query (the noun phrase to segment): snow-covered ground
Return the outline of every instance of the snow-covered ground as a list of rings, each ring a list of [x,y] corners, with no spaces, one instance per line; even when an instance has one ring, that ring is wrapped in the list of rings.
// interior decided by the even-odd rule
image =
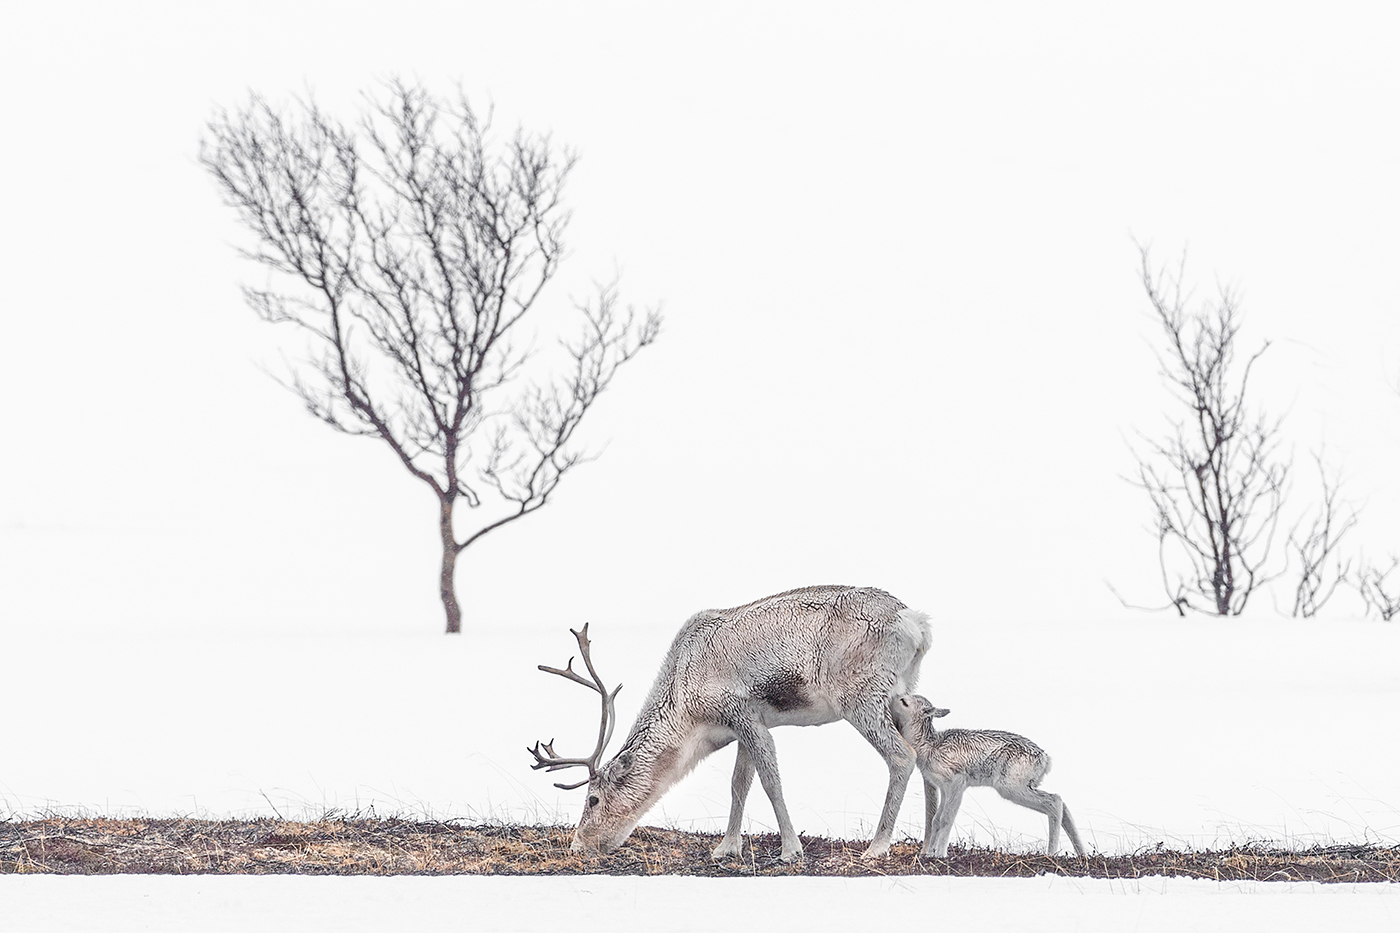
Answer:
[[[12,636],[7,648],[5,741],[0,752],[0,813],[76,812],[313,817],[329,811],[549,822],[576,820],[582,792],[561,792],[528,766],[527,744],[552,737],[565,754],[590,747],[597,722],[592,694],[534,669],[537,663],[561,664],[576,650],[565,621],[523,618],[514,628],[461,636]],[[1020,730],[1047,747],[1056,762],[1044,786],[1066,797],[1091,848],[1114,853],[1149,845],[1214,846],[1258,839],[1301,847],[1321,841],[1400,841],[1400,754],[1393,736],[1400,699],[1400,626],[1368,621],[1180,620],[1131,614],[1074,624],[942,618],[934,611],[937,648],[925,664],[920,690],[953,710],[947,724]],[[297,917],[350,918],[340,929],[384,929],[409,916],[420,929],[464,923],[466,906],[484,929],[544,929],[554,911],[601,918],[630,910],[642,922],[684,897],[718,897],[770,917],[788,910],[835,926],[879,904],[906,916],[994,909],[1008,926],[1047,911],[1069,930],[1088,920],[1116,926],[1142,915],[1146,928],[1190,929],[1201,917],[1218,926],[1232,913],[1315,928],[1322,917],[1382,919],[1400,911],[1392,886],[1366,888],[1141,881],[900,879],[895,881],[554,878],[522,879],[72,879],[7,877],[0,884],[12,929],[76,929],[117,916],[141,917],[139,929],[238,927],[298,928]],[[866,836],[878,813],[884,786],[883,764],[849,726],[777,731],[786,795],[800,833]],[[684,610],[675,619],[593,621],[594,659],[606,681],[625,684],[617,703],[626,727]],[[646,823],[719,831],[726,813],[732,750],[717,753],[668,795]],[[967,797],[953,839],[1030,850],[1044,843],[1044,819],[982,790]],[[902,810],[901,833],[917,835],[923,801],[915,780]],[[747,818],[752,831],[772,830],[771,807],[756,787]]]
[[[814,582],[876,584],[932,614],[938,639],[922,687],[958,724],[1024,731],[1056,759],[1045,786],[1064,795],[1095,849],[1400,839],[1400,624],[1351,620],[1362,602],[1344,587],[1317,622],[1267,617],[1291,602],[1290,573],[1252,599],[1246,620],[1179,619],[1121,611],[1104,579],[1135,603],[1162,599],[1155,524],[1129,449],[1160,439],[1180,412],[1157,372],[1160,335],[1139,282],[1137,239],[1169,266],[1190,246],[1189,284],[1207,301],[1220,283],[1244,301],[1239,360],[1273,340],[1249,381],[1250,406],[1283,422],[1296,469],[1268,572],[1281,571],[1285,535],[1318,501],[1310,454],[1323,448],[1363,519],[1342,550],[1383,567],[1400,546],[1400,319],[1394,258],[1400,248],[1400,124],[1382,117],[1400,107],[1399,5],[1365,3],[1294,17],[1221,2],[938,4],[397,1],[391,11],[312,0],[248,0],[240,4],[8,3],[0,29],[0,127],[0,397],[8,400],[0,449],[0,819],[48,812],[313,816],[336,812],[570,823],[582,799],[528,768],[527,745],[553,737],[563,755],[591,748],[596,704],[580,688],[536,671],[575,650],[567,629],[591,621],[598,665],[631,718],[675,629],[692,612]],[[557,310],[620,268],[623,302],[665,302],[663,338],[626,368],[579,439],[603,458],[563,485],[548,509],[466,550],[458,574],[468,633],[444,639],[436,596],[437,506],[382,445],[329,432],[269,377],[301,357],[295,338],[255,320],[239,290],[265,281],[197,156],[206,120],[258,92],[279,105],[298,92],[352,122],[362,94],[394,74],[495,109],[497,132],[542,131],[583,155],[568,192],[570,256],[546,301]],[[1396,928],[1396,886],[1245,885],[1153,880],[514,878],[65,878],[0,876],[0,930],[545,928],[572,926],[867,928],[871,917],[1037,930]],[[786,800],[802,833],[868,835],[886,787],[882,763],[851,728],[778,731]],[[704,763],[648,817],[659,825],[717,830],[727,810],[732,749]],[[1028,850],[1044,840],[1044,821],[985,792],[966,797],[954,839]],[[913,784],[899,831],[916,834],[923,800]],[[771,807],[755,787],[748,825],[771,830]]]
[[[8,647],[6,740],[0,755],[0,813],[34,814],[48,810],[217,816],[277,813],[289,818],[314,817],[330,810],[543,822],[574,822],[583,791],[558,792],[550,777],[530,770],[526,745],[553,738],[562,754],[585,752],[595,740],[597,705],[593,693],[536,670],[537,663],[560,665],[578,650],[566,627],[589,619],[526,619],[511,629],[448,636],[143,636],[11,637]],[[1068,800],[1090,845],[1110,853],[1155,844],[1213,846],[1260,838],[1298,846],[1335,840],[1400,840],[1400,756],[1393,729],[1400,702],[1400,626],[1362,621],[1172,619],[1131,615],[1074,625],[942,618],[934,611],[935,649],[925,663],[920,690],[952,710],[946,724],[1022,731],[1048,749],[1056,762],[1044,785]],[[776,732],[787,797],[800,832],[840,837],[864,836],[880,810],[885,784],[884,763],[850,727],[835,724]],[[595,662],[606,682],[621,684],[619,744],[685,611],[668,620],[591,620]],[[720,830],[727,811],[732,748],[713,755],[665,798],[648,820],[659,825]],[[1044,837],[1043,821],[986,791],[969,794],[954,838],[1029,848]],[[922,791],[914,781],[902,812],[904,832],[918,834]],[[749,822],[758,832],[772,829],[771,809],[756,787]]]
[[[478,877],[313,878],[289,876],[141,876],[82,878],[26,876],[0,879],[6,933],[139,930],[154,933],[200,931],[280,933],[284,931],[539,931],[574,930],[703,931],[731,928],[766,930],[925,930],[973,926],[986,931],[1108,930],[1165,933],[1367,929],[1394,929],[1400,918],[1400,895],[1389,885],[1230,884],[1155,878],[1132,882],[1046,877],[1031,879],[933,878],[790,878],[724,879],[608,877],[560,878]]]

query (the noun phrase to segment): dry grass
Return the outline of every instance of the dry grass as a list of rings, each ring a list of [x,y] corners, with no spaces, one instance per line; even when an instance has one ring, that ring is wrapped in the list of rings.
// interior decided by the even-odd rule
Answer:
[[[1296,851],[1257,844],[1207,851],[1176,851],[1161,846],[1125,855],[1074,857],[1009,853],[983,848],[953,848],[949,859],[921,859],[917,842],[898,843],[886,859],[866,863],[860,857],[866,842],[806,838],[806,858],[793,865],[777,861],[777,836],[763,835],[749,838],[743,859],[715,863],[708,856],[717,836],[644,827],[611,856],[587,858],[569,851],[571,828],[413,821],[400,819],[331,818],[305,823],[275,820],[99,819],[55,818],[0,823],[0,873],[108,874],[113,873],[216,874],[668,874],[716,877],[793,875],[826,876],[916,875],[1031,876],[1045,873],[1106,878],[1131,878],[1159,875],[1228,880],[1351,882],[1400,881],[1400,848],[1365,845],[1335,845]]]

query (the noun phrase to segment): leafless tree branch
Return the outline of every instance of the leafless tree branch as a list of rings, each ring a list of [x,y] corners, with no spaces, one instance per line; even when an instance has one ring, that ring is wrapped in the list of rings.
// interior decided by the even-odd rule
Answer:
[[[437,497],[443,550],[441,592],[451,632],[461,627],[453,577],[456,555],[485,534],[544,506],[566,473],[589,457],[572,443],[579,424],[623,364],[657,338],[660,313],[618,315],[615,284],[602,288],[596,302],[581,306],[582,337],[564,345],[572,365],[543,387],[519,383],[528,355],[518,338],[520,324],[559,269],[569,217],[561,196],[576,158],[548,138],[519,131],[500,144],[461,92],[447,100],[395,78],[377,95],[369,94],[359,120],[347,127],[304,98],[283,111],[256,94],[236,113],[221,111],[209,122],[199,158],[253,239],[242,255],[267,269],[275,284],[244,288],[245,300],[261,319],[301,331],[309,349],[285,382],[313,415],[340,432],[381,439],[414,477],[428,485]],[[458,501],[491,514],[460,542],[454,529],[454,508]]]
[[[1354,584],[1366,607],[1367,616],[1374,607],[1385,621],[1390,621],[1400,614],[1400,586],[1396,586],[1388,579],[1400,564],[1400,557],[1392,557],[1390,565],[1383,570],[1378,566],[1369,563],[1363,558],[1359,563],[1359,567],[1354,578]]]
[[[1295,588],[1293,616],[1311,617],[1328,602],[1339,585],[1346,581],[1353,562],[1336,555],[1337,547],[1359,520],[1359,512],[1353,507],[1347,506],[1346,515],[1342,514],[1343,505],[1339,502],[1340,480],[1327,474],[1321,454],[1313,454],[1321,478],[1322,498],[1305,532],[1301,531],[1302,518],[1291,529],[1288,538],[1288,548],[1299,560],[1298,580]]]
[[[1166,439],[1148,442],[1146,451],[1135,451],[1139,469],[1136,484],[1146,490],[1153,507],[1164,591],[1179,613],[1190,607],[1229,616],[1243,611],[1254,591],[1283,572],[1271,569],[1270,554],[1286,494],[1289,466],[1279,452],[1279,420],[1254,413],[1245,401],[1252,368],[1269,346],[1267,342],[1239,367],[1236,352],[1241,318],[1237,297],[1223,286],[1215,303],[1191,310],[1191,295],[1183,292],[1185,257],[1174,271],[1153,268],[1148,249],[1140,246],[1142,282],[1167,346],[1158,356],[1161,375],[1187,414],[1174,422]]]

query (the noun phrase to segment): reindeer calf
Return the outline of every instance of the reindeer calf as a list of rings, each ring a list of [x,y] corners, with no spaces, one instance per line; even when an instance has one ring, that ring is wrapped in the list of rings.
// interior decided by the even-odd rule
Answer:
[[[991,786],[1007,800],[1049,816],[1049,853],[1053,855],[1058,847],[1060,825],[1066,830],[1077,856],[1086,854],[1069,811],[1058,795],[1038,790],[1038,784],[1051,767],[1050,756],[1029,739],[1011,732],[957,729],[937,730],[931,720],[947,715],[949,710],[935,707],[922,695],[904,694],[892,702],[893,718],[902,736],[913,747],[925,784],[926,820],[923,856],[946,857],[950,833],[966,787]]]

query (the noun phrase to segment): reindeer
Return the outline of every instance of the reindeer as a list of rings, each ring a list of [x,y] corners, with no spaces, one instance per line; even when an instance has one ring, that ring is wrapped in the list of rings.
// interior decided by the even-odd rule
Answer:
[[[948,715],[949,710],[936,707],[923,696],[909,694],[897,698],[893,706],[894,719],[901,734],[915,750],[925,789],[926,811],[925,843],[921,855],[946,858],[950,833],[966,787],[992,786],[1003,798],[1049,816],[1049,854],[1054,855],[1059,845],[1059,830],[1062,823],[1078,857],[1086,854],[1069,811],[1058,795],[1038,790],[1038,785],[1051,766],[1050,756],[1032,741],[1017,734],[993,730],[937,729],[931,720]]]
[[[734,742],[738,747],[732,781],[732,804],[726,833],[712,854],[716,860],[742,853],[740,829],[745,803],[755,772],[772,804],[779,827],[782,861],[795,861],[804,851],[784,803],[771,728],[783,725],[819,725],[846,719],[872,744],[889,766],[889,783],[883,810],[866,858],[885,856],[915,758],[896,728],[891,709],[893,698],[912,689],[931,638],[926,616],[879,589],[825,586],[791,590],[731,609],[703,611],[691,617],[678,632],[626,741],[611,762],[601,763],[615,720],[614,702],[620,687],[607,691],[590,658],[586,625],[574,634],[592,682],[572,670],[572,658],[564,670],[538,666],[598,692],[603,713],[597,746],[587,759],[556,756],[552,742],[530,748],[536,770],[586,766],[589,777],[576,783],[555,785],[566,790],[588,785],[586,804],[572,841],[573,851],[611,852],[627,839],[648,810],[704,757]]]

